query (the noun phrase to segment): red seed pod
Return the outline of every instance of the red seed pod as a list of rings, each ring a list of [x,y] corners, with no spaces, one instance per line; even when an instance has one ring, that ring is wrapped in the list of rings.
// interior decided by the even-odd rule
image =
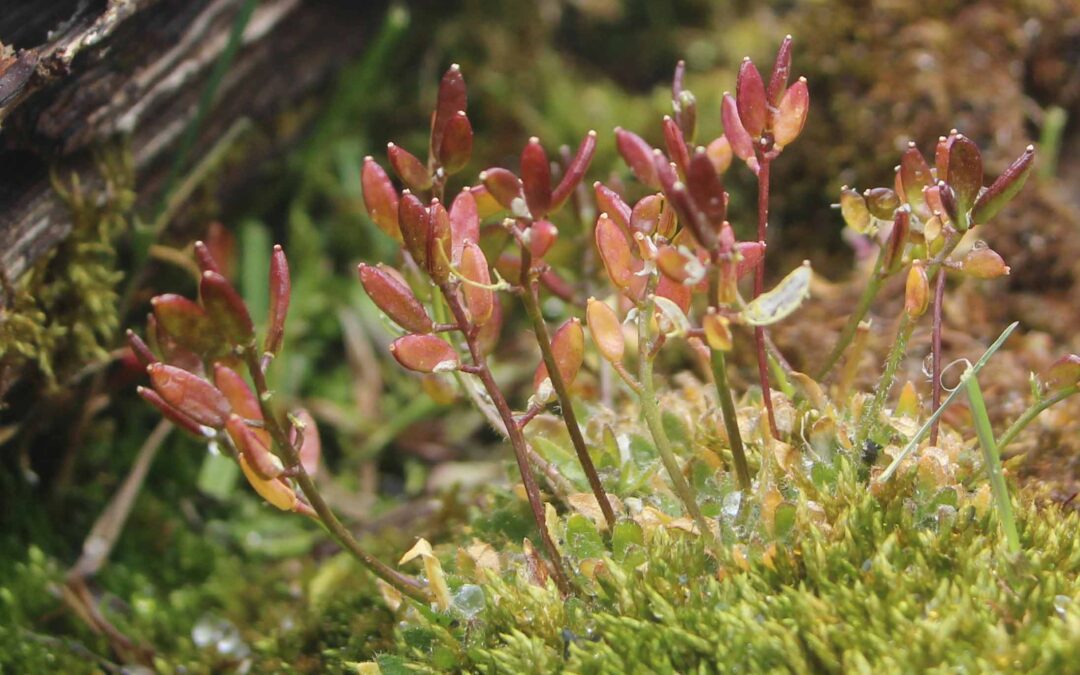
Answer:
[[[722,135],[710,142],[706,149],[706,154],[712,162],[715,170],[717,174],[722,176],[730,166],[733,158],[733,152],[730,143],[725,135]]]
[[[687,190],[700,211],[713,227],[718,228],[726,220],[728,199],[723,184],[712,163],[703,148],[698,148],[694,153],[690,161],[686,182]]]
[[[900,264],[910,231],[910,209],[909,205],[904,205],[896,210],[892,228],[887,244],[886,253],[882,263],[882,270],[890,271]]]
[[[427,254],[427,269],[432,279],[437,283],[441,283],[449,279],[452,241],[451,226],[449,215],[439,200],[435,199],[431,203],[429,214],[429,234],[427,240],[428,249]]]
[[[569,163],[562,178],[552,193],[550,211],[557,211],[574,191],[583,178],[595,153],[597,142],[597,135],[594,130],[590,130],[580,144],[573,158]]]
[[[949,184],[956,193],[956,201],[962,224],[966,225],[966,215],[972,208],[982,186],[983,176],[983,165],[980,151],[973,141],[962,135],[957,135],[951,144],[950,149],[948,166]]]
[[[481,172],[480,178],[489,193],[503,208],[514,211],[514,201],[519,200],[524,201],[522,181],[510,171],[506,169],[495,167]]]
[[[846,225],[859,234],[868,234],[871,224],[871,216],[864,197],[856,191],[845,186],[841,189],[840,202],[841,213]]]
[[[773,129],[774,143],[777,149],[781,149],[791,143],[799,136],[805,125],[809,107],[809,96],[806,78],[800,78],[786,92],[781,100],[772,117],[771,124]]]
[[[767,89],[767,100],[770,106],[775,108],[779,106],[785,91],[790,74],[792,58],[792,35],[786,35],[778,50]]]
[[[732,351],[733,346],[733,337],[730,325],[730,319],[717,313],[715,309],[710,307],[702,320],[702,327],[704,331],[706,342],[711,349],[724,352]]]
[[[220,338],[205,310],[194,302],[182,296],[174,294],[162,294],[150,299],[157,326],[167,334],[179,347],[199,355],[206,355],[221,351],[221,343]],[[160,352],[167,357],[165,345],[161,345]]]
[[[613,284],[622,291],[630,287],[634,272],[632,251],[624,233],[616,223],[605,213],[599,215],[596,225],[595,232],[596,244],[606,271]]]
[[[677,282],[666,276],[662,275],[659,279],[655,292],[657,297],[664,298],[672,301],[685,315],[689,310],[693,289],[689,286]]]
[[[287,259],[283,248],[279,245],[275,245],[271,257],[269,275],[269,301],[268,326],[264,344],[264,353],[275,354],[280,350],[283,340],[287,315],[291,297],[291,279]]]
[[[715,250],[717,243],[716,235],[708,220],[684,183],[678,181],[674,171],[661,152],[657,151],[654,156],[658,175],[665,197],[674,209],[679,219],[691,233],[697,243],[709,250]]]
[[[663,128],[665,143],[668,153],[678,169],[682,176],[686,176],[690,161],[690,157],[684,136],[678,124],[669,116],[665,116],[663,120]]]
[[[743,125],[739,113],[738,105],[735,98],[729,93],[725,93],[723,98],[721,111],[724,130],[724,135],[727,139],[735,155],[744,161],[756,159],[753,140],[750,134]]]
[[[519,280],[521,276],[521,268],[522,262],[520,256],[510,250],[506,250],[500,254],[495,263],[495,268],[500,275],[505,279]]]
[[[744,277],[756,268],[762,261],[767,246],[765,243],[756,241],[737,242],[734,247],[737,254],[736,274],[738,278]]]
[[[552,188],[551,169],[550,163],[543,147],[537,137],[531,137],[523,150],[520,161],[520,172],[522,189],[529,212],[535,220],[543,219],[550,209]]]
[[[745,57],[740,65],[739,71],[736,82],[736,100],[739,117],[745,130],[752,138],[757,139],[763,134],[767,121],[767,100],[763,81],[760,73],[749,57]]]
[[[594,182],[593,187],[598,211],[607,214],[624,232],[629,233],[632,213],[631,209],[617,192],[599,182]]]
[[[1035,152],[1034,146],[1029,145],[1021,156],[1016,160],[976,199],[971,212],[971,220],[973,224],[981,224],[990,220],[1010,201],[1016,196],[1023,187],[1032,170]]]
[[[925,219],[931,215],[925,203],[923,190],[932,184],[932,176],[930,168],[922,154],[912,142],[901,157],[900,170],[899,176],[904,198],[914,211],[920,218]]]
[[[938,181],[943,181],[948,182],[948,167],[949,155],[951,146],[957,135],[954,129],[948,137],[944,136],[940,136],[935,147],[935,161],[936,177]]]
[[[673,75],[672,86],[672,102],[676,112],[676,119],[678,118],[679,110],[678,104],[680,95],[684,90],[685,68],[685,61],[681,59],[676,64]]]
[[[931,211],[944,213],[952,223],[960,223],[960,212],[956,194],[952,187],[941,180],[936,186],[927,189],[925,195]]]
[[[556,365],[564,383],[568,388],[574,382],[583,362],[584,354],[584,333],[579,320],[575,318],[571,318],[560,326],[553,334],[551,340],[551,349]],[[535,390],[539,390],[544,380],[548,378],[549,374],[545,364],[541,362],[534,374],[533,385]]]
[[[213,271],[217,271],[227,278],[233,278],[236,258],[236,240],[230,231],[218,221],[214,221],[207,226],[206,234],[203,240],[210,255],[219,267]]]
[[[491,282],[489,267],[483,252],[478,245],[470,241],[465,244],[462,254],[460,266],[460,273],[467,280],[462,286],[463,295],[473,324],[480,327],[491,318],[494,306],[494,293],[492,289],[483,286],[490,286]]]
[[[208,271],[203,273],[200,282],[200,298],[203,306],[214,326],[232,346],[245,347],[253,343],[255,338],[254,325],[245,303],[233,286],[220,274]]]
[[[181,368],[160,363],[155,363],[146,368],[154,389],[168,404],[182,412],[198,423],[216,429],[222,429],[230,411],[229,403],[222,393],[207,381]]]
[[[503,314],[501,302],[496,294],[493,298],[493,310],[490,318],[481,326],[477,332],[476,339],[480,352],[484,355],[488,355],[493,352],[499,341],[503,320]]]
[[[1056,390],[1065,388],[1080,383],[1080,356],[1073,354],[1069,354],[1060,358],[1051,365],[1047,373],[1046,379],[1047,383],[1051,390]]]
[[[655,189],[659,187],[652,155],[652,147],[639,136],[617,126],[615,130],[617,150],[636,177],[638,181],[651,188]]]
[[[655,232],[659,223],[664,202],[662,195],[653,193],[642,198],[633,207],[629,221],[629,230],[634,233],[641,233],[648,236]]]
[[[414,192],[422,192],[431,188],[432,180],[426,166],[413,154],[393,143],[388,143],[387,148],[388,157],[392,167],[397,175],[408,188]]]
[[[889,220],[893,219],[895,215],[895,211],[900,205],[900,201],[895,191],[889,188],[883,187],[868,189],[864,194],[867,206],[871,214],[878,219]]]
[[[466,189],[461,191],[454,200],[449,211],[451,234],[451,246],[452,260],[455,264],[459,261],[465,241],[478,242],[480,237],[479,217],[475,198],[470,190]]]
[[[423,306],[406,284],[391,274],[384,265],[372,266],[361,263],[358,267],[359,276],[364,289],[381,311],[402,328],[413,333],[430,333],[433,327],[432,321]]]
[[[444,135],[448,133],[447,128],[456,115],[467,110],[467,88],[459,64],[452,64],[444,74],[440,82],[436,105],[432,120],[430,146],[434,154],[443,147]],[[445,161],[437,154],[445,166]]]
[[[657,234],[670,240],[675,236],[677,223],[676,213],[674,209],[666,198],[664,198],[658,222],[656,228]]]
[[[696,98],[692,92],[687,90],[682,92],[676,102],[676,120],[683,137],[688,144],[693,143],[696,133],[697,111],[697,103]]]
[[[160,361],[179,367],[196,374],[202,374],[204,370],[203,357],[186,347],[180,345],[159,323],[155,315],[151,314],[147,316],[147,341],[153,353],[162,355]],[[213,350],[219,352],[223,351],[220,347],[220,341],[210,327],[208,318],[205,329],[213,344]]]
[[[606,303],[599,301],[594,298],[589,298],[587,302],[586,319],[589,331],[598,350],[606,360],[614,364],[622,361],[625,349],[625,341],[621,325],[615,312]]]
[[[247,420],[262,420],[263,418],[259,402],[255,394],[241,375],[231,368],[217,362],[214,366],[214,384],[227,400],[233,413]],[[264,444],[269,443],[268,438],[263,440]]]
[[[406,249],[420,267],[426,269],[429,231],[430,213],[428,208],[410,190],[405,190],[401,195],[398,220]]]
[[[533,223],[528,230],[529,246],[531,254],[535,260],[541,258],[551,249],[557,238],[558,230],[554,224],[546,220],[541,220]]]
[[[499,213],[505,209],[493,196],[484,185],[478,185],[467,189],[476,201],[478,217],[482,221]]]
[[[980,279],[992,279],[1010,274],[1010,270],[1001,256],[996,251],[983,245],[973,247],[961,262],[961,270],[967,275]]]
[[[298,452],[303,469],[309,476],[317,473],[322,451],[320,434],[315,420],[308,410],[301,408],[292,413],[296,422],[302,426],[302,431],[294,425],[289,440],[295,444],[297,436],[302,433],[302,442]]]
[[[930,295],[929,288],[929,283],[925,266],[922,260],[914,260],[907,276],[905,288],[905,303],[904,308],[909,318],[916,319],[923,315],[928,308]]]
[[[442,339],[434,335],[408,335],[397,339],[391,343],[390,350],[395,359],[404,367],[410,370],[427,373],[452,371],[457,369],[459,364],[458,357],[452,346]]]
[[[202,440],[208,437],[202,425],[187,415],[169,404],[153,389],[139,386],[137,390],[138,395],[156,408],[167,419],[181,429]]]
[[[255,434],[253,429],[238,415],[231,414],[226,424],[226,430],[232,442],[250,469],[261,479],[270,480],[278,477],[284,472],[284,467],[280,460],[271,453],[267,445]]]
[[[193,249],[196,263],[201,272],[211,271],[224,275],[220,266],[217,260],[206,243],[201,240],[194,242]]]
[[[127,341],[132,352],[142,367],[148,366],[159,361],[159,360],[146,343],[133,331],[129,329],[126,332]]]
[[[446,124],[438,153],[438,159],[447,175],[451,175],[463,170],[470,160],[473,146],[473,132],[470,121],[464,111],[458,111]]]
[[[399,206],[398,194],[385,171],[370,155],[364,158],[361,180],[364,203],[368,214],[372,221],[388,236],[399,242],[403,242],[398,220]]]

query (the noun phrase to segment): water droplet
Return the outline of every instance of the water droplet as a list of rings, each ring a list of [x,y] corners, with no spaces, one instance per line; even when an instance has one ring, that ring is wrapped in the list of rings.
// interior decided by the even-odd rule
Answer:
[[[485,608],[485,597],[483,589],[479,586],[471,584],[465,584],[458,589],[453,595],[452,600],[452,606],[454,611],[464,619],[469,620],[473,619]]]
[[[741,491],[734,491],[725,496],[723,500],[722,511],[725,517],[730,518],[735,518],[738,514],[741,505],[743,494]]]
[[[1068,607],[1071,603],[1071,597],[1064,595],[1056,595],[1054,599],[1054,605],[1055,611],[1061,619],[1065,619]]]

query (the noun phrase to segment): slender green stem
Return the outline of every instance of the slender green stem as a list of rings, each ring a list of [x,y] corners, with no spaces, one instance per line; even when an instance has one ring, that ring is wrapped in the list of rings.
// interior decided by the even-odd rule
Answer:
[[[837,342],[819,370],[815,379],[822,381],[828,376],[846,350],[856,334],[858,328],[881,289],[883,282],[887,275],[882,272],[882,268],[885,251],[883,247],[879,252],[872,272],[865,286],[854,311],[849,317],[838,338]]]
[[[610,531],[616,526],[616,518],[609,499],[590,456],[573,407],[573,401],[557,363],[552,349],[547,327],[538,302],[538,284],[532,273],[532,257],[528,245],[521,245],[521,285],[523,289],[521,297],[527,313],[532,323],[536,339],[553,388],[559,400],[563,419],[576,452],[578,460],[607,523]]]
[[[1048,408],[1080,391],[1080,385],[1075,384],[1057,391],[1048,397],[1033,404],[1004,432],[997,442],[997,450],[1002,453],[1008,444],[1040,414]]]
[[[998,448],[994,441],[993,432],[979,384],[976,376],[972,375],[966,379],[965,385],[971,407],[973,419],[982,450],[984,460],[1000,522],[1005,532],[1008,548],[1011,553],[1019,553],[1020,544],[1007,486],[1004,476]]]
[[[962,386],[958,386],[949,395],[910,439],[907,444],[877,479],[880,484],[889,480],[898,469],[902,462],[915,450],[934,422],[944,411],[963,391]],[[978,372],[985,366],[993,355],[999,349],[1018,326],[1018,322],[1014,322],[1007,327],[983,354],[975,364],[965,371],[960,382],[963,386],[965,378],[977,376]]]
[[[639,379],[642,389],[639,399],[642,413],[658,450],[662,462],[671,480],[676,494],[702,533],[715,549],[719,549],[719,543],[698,505],[696,491],[686,479],[664,428],[658,406],[653,377],[653,361],[650,352],[651,342],[649,332],[649,324],[654,311],[654,300],[651,287],[647,294],[647,299],[639,306],[638,319],[638,345]]]
[[[741,490],[747,493],[751,488],[751,478],[745,451],[740,432],[733,399],[727,373],[725,354],[719,350],[711,350],[711,365],[723,419],[731,447],[736,476]]]
[[[897,334],[886,360],[884,369],[875,390],[875,395],[863,409],[856,432],[856,447],[860,449],[867,438],[878,427],[880,414],[895,378],[896,373],[906,353],[907,344],[913,332],[916,325],[904,311],[901,316],[897,330]]]
[[[273,440],[273,449],[286,465],[296,471],[294,478],[322,523],[331,535],[340,545],[351,553],[374,574],[404,594],[426,605],[430,600],[421,582],[390,567],[365,550],[337,518],[310,476],[304,469],[297,450],[290,441],[284,427],[270,405],[270,392],[262,369],[258,360],[256,347],[252,346],[244,350],[245,363],[254,383],[266,427]]]

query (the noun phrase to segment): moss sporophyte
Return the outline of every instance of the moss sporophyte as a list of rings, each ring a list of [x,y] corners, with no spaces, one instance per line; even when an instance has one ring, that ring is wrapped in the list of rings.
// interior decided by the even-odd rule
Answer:
[[[615,128],[614,144],[636,182],[583,183],[601,138],[593,131],[553,160],[539,137],[526,140],[517,168],[487,167],[471,185],[458,180],[473,159],[465,77],[455,64],[441,77],[425,159],[391,142],[386,155],[399,184],[371,157],[364,158],[360,181],[369,218],[400,247],[393,261],[358,265],[360,283],[396,333],[388,351],[401,367],[464,392],[508,442],[531,519],[525,541],[483,540],[432,547],[424,541],[401,561],[423,561],[424,577],[409,575],[371,556],[335,517],[313,477],[319,458],[318,428],[303,409],[285,414],[266,379],[274,357],[282,348],[291,288],[285,252],[276,246],[270,276],[271,317],[261,344],[243,300],[204,244],[194,247],[201,274],[198,302],[167,294],[155,299],[145,342],[132,335],[132,347],[151,375],[143,396],[179,427],[228,449],[255,490],[275,507],[313,518],[385,584],[386,595],[427,642],[405,629],[401,652],[409,659],[438,652],[462,669],[490,662],[508,667],[531,649],[539,659],[581,659],[591,643],[561,633],[584,623],[586,601],[603,607],[595,622],[612,640],[594,648],[610,651],[643,605],[649,606],[672,663],[706,659],[718,634],[745,635],[733,624],[705,638],[678,627],[708,602],[731,602],[733,592],[786,604],[765,620],[802,626],[820,611],[848,617],[858,599],[844,590],[859,565],[874,572],[857,583],[905,589],[903,549],[941,556],[947,534],[997,560],[1001,526],[1010,553],[1043,535],[1024,506],[1015,519],[999,453],[1038,413],[1079,390],[1078,356],[1064,357],[1037,387],[1033,406],[995,441],[976,377],[1000,342],[963,376],[963,386],[942,402],[941,326],[948,274],[987,280],[1010,272],[1001,255],[973,239],[1023,186],[1035,161],[1031,147],[986,188],[978,145],[956,130],[938,140],[932,167],[913,143],[901,155],[893,185],[839,194],[840,212],[853,237],[878,251],[868,282],[830,353],[810,365],[814,377],[794,370],[769,337],[769,327],[799,312],[815,282],[809,262],[796,266],[769,290],[766,284],[771,168],[804,129],[810,107],[808,81],[792,81],[792,39],[784,39],[766,79],[748,57],[721,105],[722,134],[699,140],[701,120],[681,62],[677,65],[660,149],[627,129]],[[894,276],[905,280],[895,339],[870,391],[853,390],[871,310]],[[919,323],[930,322],[933,377],[929,410],[908,386],[893,411],[886,405]],[[838,649],[814,628],[805,649],[778,640],[752,658],[750,644],[728,648],[733,662],[780,663],[806,657],[810,669],[840,667]],[[497,371],[512,340],[502,330],[516,302],[537,348],[530,356],[531,391],[525,395]],[[757,187],[754,237],[740,242],[728,217],[727,174],[737,158],[753,176]],[[729,357],[749,347],[756,367],[755,385],[737,395]],[[938,427],[943,410],[962,393],[971,403],[973,427]],[[468,638],[478,612],[450,626],[479,596],[487,622],[504,629],[503,637]],[[699,365],[702,380],[664,370],[680,353]],[[965,592],[957,603],[977,603],[978,591]],[[872,644],[852,648],[883,657]],[[841,376],[831,373],[847,357]]]

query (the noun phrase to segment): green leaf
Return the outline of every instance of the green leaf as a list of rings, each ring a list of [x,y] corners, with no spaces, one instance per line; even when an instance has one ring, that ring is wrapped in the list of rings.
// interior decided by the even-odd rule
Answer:
[[[606,551],[602,540],[591,520],[580,514],[573,514],[567,519],[566,530],[566,548],[569,554],[579,560],[602,557]]]
[[[807,260],[802,265],[791,272],[773,289],[761,295],[746,306],[740,314],[745,323],[756,326],[764,326],[776,323],[793,313],[809,295],[809,286],[812,276],[812,270]]]

